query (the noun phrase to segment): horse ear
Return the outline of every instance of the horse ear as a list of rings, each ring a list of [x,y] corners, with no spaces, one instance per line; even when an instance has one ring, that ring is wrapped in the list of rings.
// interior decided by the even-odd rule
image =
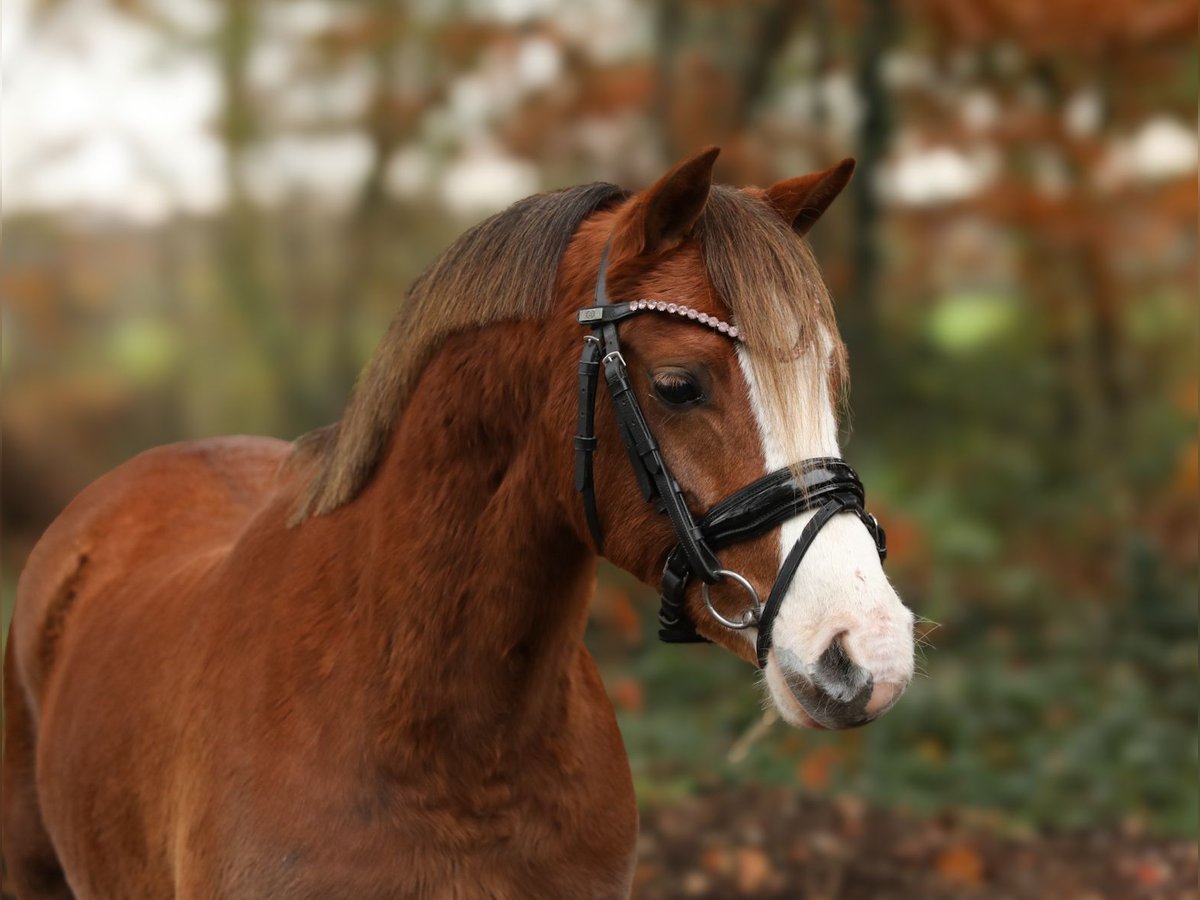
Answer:
[[[654,253],[668,249],[689,237],[706,204],[711,186],[713,165],[720,151],[718,147],[712,146],[678,164],[642,193],[632,208],[630,217],[623,230],[637,253]]]
[[[855,166],[854,158],[846,158],[835,166],[826,170],[778,182],[765,191],[766,198],[789,224],[797,234],[802,236],[807,233],[851,179]]]

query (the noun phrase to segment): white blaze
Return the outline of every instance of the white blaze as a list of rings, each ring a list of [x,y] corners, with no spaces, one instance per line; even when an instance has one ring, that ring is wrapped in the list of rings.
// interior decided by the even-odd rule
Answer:
[[[897,596],[883,572],[872,537],[855,515],[843,514],[836,516],[821,529],[805,556],[784,599],[773,627],[773,644],[778,658],[790,667],[810,672],[820,656],[838,634],[852,660],[872,674],[876,682],[907,682],[913,673],[912,615]],[[809,457],[840,457],[837,422],[829,389],[828,368],[833,342],[823,333],[820,341],[797,360],[794,370],[797,383],[789,393],[794,399],[784,422],[774,421],[763,398],[749,357],[740,346],[737,352],[761,435],[767,473]],[[784,523],[780,530],[780,564],[816,511],[806,512]],[[789,693],[776,666],[768,666],[767,681],[785,717],[789,719],[787,702],[779,702],[780,692]]]

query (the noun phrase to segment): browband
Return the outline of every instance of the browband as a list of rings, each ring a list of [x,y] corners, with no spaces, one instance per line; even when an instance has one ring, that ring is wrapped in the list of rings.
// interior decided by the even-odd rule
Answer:
[[[611,397],[619,431],[643,497],[669,517],[678,542],[667,557],[662,577],[659,638],[668,643],[708,642],[698,633],[685,605],[686,584],[693,576],[702,580],[707,608],[717,620],[732,628],[757,627],[756,654],[762,668],[770,648],[773,623],[803,557],[822,527],[840,512],[852,512],[863,522],[875,541],[881,559],[886,558],[886,539],[882,527],[865,509],[865,493],[860,479],[849,465],[837,458],[815,458],[769,473],[716,504],[697,522],[687,507],[682,490],[670,474],[657,443],[640,409],[618,341],[617,323],[645,311],[665,312],[699,322],[738,340],[738,328],[681,305],[645,299],[617,304],[609,303],[606,280],[611,238],[602,253],[593,305],[577,312],[578,323],[589,327],[579,364],[575,486],[582,497],[587,522],[598,552],[603,552],[603,534],[598,512],[593,472],[593,455],[598,444],[595,435],[595,400],[601,368]],[[766,603],[759,606],[756,591],[742,576],[722,568],[714,550],[761,535],[802,513],[817,510],[786,557]],[[719,615],[708,600],[707,587],[729,576],[747,588],[754,605],[744,621],[733,623]]]

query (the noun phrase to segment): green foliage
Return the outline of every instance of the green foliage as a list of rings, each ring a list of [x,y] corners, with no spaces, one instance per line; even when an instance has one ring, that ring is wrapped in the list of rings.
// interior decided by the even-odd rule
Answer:
[[[965,294],[945,298],[929,315],[928,329],[931,341],[938,347],[951,353],[969,353],[980,349],[1012,332],[1016,322],[1016,309],[1012,299],[999,296]]]

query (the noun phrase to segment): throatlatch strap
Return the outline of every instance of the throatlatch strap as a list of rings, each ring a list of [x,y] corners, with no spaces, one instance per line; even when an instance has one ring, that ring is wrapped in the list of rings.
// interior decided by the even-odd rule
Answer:
[[[586,337],[579,365],[577,395],[578,402],[577,431],[574,440],[576,455],[575,488],[582,497],[587,524],[595,543],[597,553],[603,553],[603,532],[599,517],[593,472],[593,455],[597,445],[595,433],[595,402],[605,333],[610,331],[615,340],[615,325],[610,324],[605,328],[605,315],[609,312],[606,282],[606,275],[611,242],[611,235],[601,256],[594,296],[594,308],[579,312],[579,322],[592,326],[592,333]]]
[[[690,566],[678,545],[668,556],[661,579],[658,638],[665,643],[711,643],[709,639],[699,634],[692,617],[687,611],[685,603],[685,592],[690,573]]]
[[[601,352],[599,337],[587,336],[579,365],[578,382],[578,411],[577,432],[574,439],[576,455],[575,488],[582,496],[587,524],[595,542],[597,554],[603,552],[603,535],[598,513],[593,475],[593,455],[597,442],[594,430],[595,401]]]
[[[826,502],[805,526],[800,537],[789,552],[778,574],[767,601],[764,605],[757,627],[756,653],[759,667],[764,668],[772,642],[773,624],[798,568],[804,556],[820,531],[835,515],[856,503],[854,495],[838,495]]]

